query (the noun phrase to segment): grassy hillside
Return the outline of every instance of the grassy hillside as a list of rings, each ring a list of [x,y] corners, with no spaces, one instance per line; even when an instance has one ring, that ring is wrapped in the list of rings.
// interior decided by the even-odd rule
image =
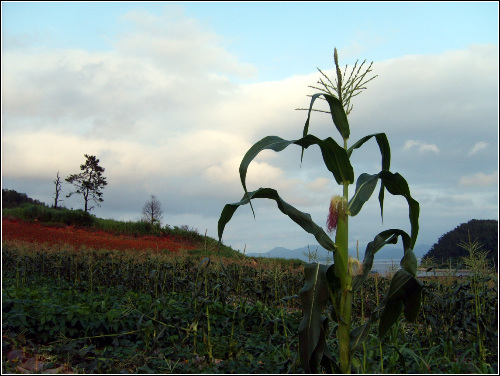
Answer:
[[[12,217],[21,219],[25,221],[47,224],[59,224],[67,226],[78,226],[118,234],[136,236],[173,236],[180,237],[199,244],[198,249],[188,251],[191,256],[203,255],[206,249],[217,252],[218,240],[207,236],[188,226],[175,227],[153,225],[143,221],[120,221],[112,219],[102,219],[81,210],[72,210],[64,208],[52,208],[30,198],[25,193],[2,189],[3,204],[2,217]],[[264,263],[278,262],[284,265],[293,268],[299,267],[305,263],[295,259],[268,259],[258,261]],[[221,245],[221,256],[225,258],[246,258],[243,254],[227,246]]]

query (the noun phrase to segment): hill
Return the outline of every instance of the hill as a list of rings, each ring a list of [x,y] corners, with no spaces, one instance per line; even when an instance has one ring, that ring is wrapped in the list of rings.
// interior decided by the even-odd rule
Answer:
[[[248,253],[247,256],[256,257],[268,257],[292,259],[299,259],[305,261],[309,261],[308,252],[314,253],[317,250],[318,261],[325,261],[327,257],[332,258],[332,254],[322,247],[318,245],[309,245],[303,247],[291,250],[283,247],[275,247],[270,251],[263,253]],[[385,259],[399,261],[402,256],[402,246],[388,246],[390,245],[384,247],[375,254],[375,259]],[[429,250],[430,246],[423,244],[416,246],[414,251],[417,258],[421,257]],[[356,259],[356,249],[349,249],[349,254]],[[365,250],[360,248],[359,251],[359,259],[363,259]]]
[[[171,228],[168,224],[164,227],[155,226],[143,221],[134,222],[130,221],[124,222],[111,219],[102,219],[81,210],[72,210],[64,208],[51,208],[42,203],[14,190],[2,189],[2,234],[4,240],[22,239],[42,243],[59,243],[64,242],[70,244],[77,243],[95,248],[106,247],[113,249],[122,249],[127,247],[141,249],[149,246],[154,249],[162,248],[174,250],[185,249],[192,255],[204,254],[205,245],[211,250],[217,250],[218,241],[212,238],[204,236],[197,231],[184,226]],[[230,257],[240,256],[239,252],[222,244],[221,253],[223,257]],[[127,241],[123,241],[122,237],[127,237]]]
[[[6,189],[2,189],[2,208],[14,208],[19,206],[25,203],[32,204],[45,205],[41,202],[33,199],[29,197],[24,193],[19,193],[14,190]]]
[[[457,244],[461,242],[468,242],[470,236],[471,241],[477,240],[482,246],[481,250],[489,252],[487,258],[498,268],[498,220],[480,220],[474,219],[455,228],[455,229],[443,235],[439,239],[424,256],[424,258],[433,257],[439,262],[446,264],[449,259],[457,260],[461,257],[468,256],[468,252]]]

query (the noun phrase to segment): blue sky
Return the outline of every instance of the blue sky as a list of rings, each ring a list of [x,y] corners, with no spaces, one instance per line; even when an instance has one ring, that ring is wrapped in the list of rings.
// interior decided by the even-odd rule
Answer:
[[[309,74],[312,66],[330,66],[333,46],[344,52],[344,63],[352,63],[363,55],[374,61],[394,58],[409,54],[428,54],[466,47],[471,44],[498,44],[498,4],[494,2],[427,2],[423,3],[373,2],[360,3],[354,2],[327,3],[323,2],[191,2],[166,4],[161,2],[21,2],[3,4],[3,31],[9,38],[10,34],[31,36],[38,35],[37,47],[54,48],[83,48],[90,51],[102,51],[111,50],[117,34],[125,32],[132,26],[122,16],[133,9],[159,14],[172,11],[172,4],[176,4],[181,13],[213,31],[220,37],[223,46],[242,61],[250,62],[259,69],[253,80],[269,80],[280,79],[296,74]]]
[[[338,49],[341,65],[367,60],[374,62],[373,73],[379,75],[355,101],[351,121],[352,142],[369,133],[386,132],[391,144],[392,168],[407,178],[414,196],[421,204],[421,229],[418,243],[432,245],[444,233],[471,219],[498,219],[498,4],[494,2],[359,3],[291,2],[234,3],[90,2],[2,2],[2,187],[18,190],[50,204],[53,196],[52,181],[58,171],[67,177],[83,162],[83,154],[96,154],[107,171],[109,184],[104,193],[104,204],[93,213],[104,218],[138,220],[143,203],[154,193],[165,206],[165,224],[194,227],[215,237],[218,217],[224,204],[241,199],[242,191],[238,177],[238,165],[247,149],[262,137],[273,134],[292,140],[301,136],[306,113],[294,109],[307,106],[310,87],[319,77],[316,67],[331,73],[334,46]],[[249,189],[265,186],[277,188],[287,202],[310,214],[323,227],[330,198],[338,190],[316,150],[308,150],[299,169],[300,151],[288,149],[280,154],[263,153],[249,169]],[[247,207],[239,210],[226,229],[224,243],[252,252],[267,251],[275,247],[299,248],[315,242],[270,203],[256,203],[256,221]],[[375,197],[352,222],[351,239],[365,244],[384,228],[397,227],[409,230],[405,203],[388,195],[383,226]],[[355,174],[379,172],[377,148],[369,145],[353,159]],[[333,135],[328,119],[314,114],[310,132],[322,138]],[[68,207],[82,207],[75,196],[63,202]]]

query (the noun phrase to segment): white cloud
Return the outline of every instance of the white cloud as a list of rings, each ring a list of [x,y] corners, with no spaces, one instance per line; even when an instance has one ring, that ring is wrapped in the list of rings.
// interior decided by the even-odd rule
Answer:
[[[170,6],[159,16],[144,12],[134,11],[123,16],[123,20],[130,22],[135,28],[121,37],[117,45],[118,49],[125,55],[137,56],[142,55],[167,72],[183,76],[185,79],[202,75],[206,75],[207,68],[212,71],[233,74],[244,77],[248,77],[256,73],[255,68],[250,64],[240,62],[224,48],[222,39],[212,31],[202,26],[196,19],[188,18],[180,8],[175,6]]]
[[[477,142],[468,153],[469,155],[473,155],[482,150],[487,148],[489,145],[488,143],[481,141],[479,142]]]
[[[307,184],[307,189],[310,190],[317,192],[326,192],[329,188],[332,181],[333,180],[322,177],[319,177],[312,181]]]
[[[430,144],[420,141],[410,140],[406,140],[404,146],[403,145],[403,150],[407,151],[412,149],[415,147],[420,153],[431,152],[438,154],[439,152],[439,148],[434,144]]]
[[[132,204],[141,207],[150,194],[156,194],[174,216],[197,215],[204,218],[217,216],[225,203],[238,201],[243,195],[238,170],[241,159],[250,146],[264,136],[275,135],[288,139],[300,138],[307,113],[294,108],[309,106],[310,86],[318,80],[318,73],[258,84],[236,84],[234,77],[248,77],[255,69],[225,50],[221,38],[195,21],[175,12],[158,16],[133,12],[124,18],[135,26],[115,44],[115,50],[106,53],[74,50],[6,50],[2,57],[2,176],[12,182],[34,177],[38,181],[24,191],[36,197],[52,194],[52,181],[59,170],[62,177],[74,172],[83,161],[84,153],[97,155],[106,171],[109,183],[106,192],[113,192],[113,197],[106,196],[103,210],[130,215]],[[430,56],[412,56],[374,64],[374,73],[380,76],[368,85],[368,91],[353,99],[354,111],[349,117],[352,135],[349,143],[368,134],[386,132],[392,145],[404,145],[402,149],[393,148],[392,166],[426,176],[436,172],[436,185],[459,181],[462,186],[496,184],[497,174],[476,173],[447,149],[486,153],[495,148],[497,115],[498,47],[488,46]],[[247,179],[249,191],[262,186],[276,188],[285,200],[303,211],[318,214],[323,221],[330,196],[340,189],[324,167],[320,151],[308,150],[300,170],[300,148],[290,147],[285,152],[263,152],[250,166]],[[329,115],[312,113],[310,132],[321,138],[338,135]],[[380,155],[366,159],[365,146],[379,153],[374,139],[354,153],[357,163],[377,164],[374,173],[380,170]],[[474,131],[475,139],[489,140],[489,145],[479,141],[470,149],[471,125],[476,119],[485,125]],[[431,169],[420,161],[429,154],[440,161],[440,169]],[[442,171],[453,176],[453,180],[439,178]],[[245,234],[231,234],[242,244]],[[411,155],[404,161],[412,165],[401,164],[401,154]],[[422,212],[433,211],[431,202],[427,208],[422,205]],[[485,157],[484,163],[497,163]],[[469,95],[463,93],[464,81]],[[375,196],[374,213],[378,210]],[[195,223],[188,225],[205,228]]]
[[[497,185],[498,187],[498,170],[490,174],[486,174],[482,172],[477,173],[472,175],[463,176],[460,178],[459,185],[469,187],[483,187]]]

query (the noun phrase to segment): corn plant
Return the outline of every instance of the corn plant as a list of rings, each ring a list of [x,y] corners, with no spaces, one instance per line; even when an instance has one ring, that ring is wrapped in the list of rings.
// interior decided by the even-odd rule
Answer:
[[[304,270],[306,282],[300,293],[302,303],[303,317],[299,330],[300,352],[301,361],[306,372],[319,372],[323,368],[330,372],[350,373],[353,354],[358,345],[368,337],[370,325],[379,320],[379,338],[383,337],[403,312],[407,320],[414,321],[419,310],[422,283],[416,279],[417,263],[413,250],[418,234],[419,203],[411,197],[407,182],[400,174],[390,172],[390,146],[385,132],[367,135],[349,146],[350,127],[347,116],[353,108],[349,101],[364,89],[364,85],[375,77],[366,79],[372,65],[362,73],[363,62],[357,69],[357,63],[348,77],[346,68],[341,74],[336,48],[334,55],[337,76],[334,84],[321,70],[325,80],[320,79],[321,92],[312,95],[304,128],[302,138],[289,141],[277,136],[268,136],[255,143],[247,152],[241,161],[239,172],[244,194],[239,202],[225,205],[218,221],[219,246],[226,225],[240,206],[249,204],[255,219],[252,199],[263,198],[274,200],[280,211],[289,217],[307,232],[313,235],[318,243],[333,254],[333,265],[314,263],[307,264]],[[254,158],[263,150],[281,151],[291,145],[300,146],[302,150],[301,161],[306,149],[315,144],[320,148],[325,165],[341,188],[342,194],[335,195],[330,203],[327,227],[331,234],[335,230],[335,240],[331,239],[323,229],[313,221],[310,215],[297,209],[282,199],[276,190],[269,188],[262,188],[249,192],[246,183],[247,169]],[[367,245],[362,266],[348,256],[348,218],[356,216],[374,191],[380,179],[381,184],[378,196],[382,218],[385,191],[405,198],[408,204],[411,229],[410,235],[400,229],[390,229],[381,232]],[[358,291],[369,274],[373,264],[375,253],[387,244],[397,244],[398,238],[402,239],[404,254],[400,263],[401,269],[394,274],[387,295],[365,323],[355,328],[350,327],[354,292]],[[349,198],[349,188],[354,182],[354,172],[350,159],[351,155],[370,139],[375,139],[381,152],[381,171],[376,174],[363,173],[358,176],[353,194]],[[342,139],[341,145],[331,137],[322,140],[308,132],[314,103],[319,97],[327,101],[332,120]],[[338,363],[331,354],[326,343],[328,320],[323,314],[329,301],[333,307],[331,316],[336,322],[339,347]]]
[[[481,319],[481,314],[484,310],[484,298],[486,294],[487,284],[483,282],[489,280],[488,276],[493,273],[489,267],[487,258],[489,251],[481,251],[482,245],[476,240],[472,241],[469,232],[468,237],[468,242],[462,241],[458,244],[464,250],[468,251],[468,256],[462,257],[461,260],[472,273],[471,280],[471,286],[474,304],[473,307],[477,323],[476,327],[477,333],[479,356],[480,360],[484,361],[486,357],[486,352],[484,344],[485,335],[484,333],[485,327],[484,323]]]

